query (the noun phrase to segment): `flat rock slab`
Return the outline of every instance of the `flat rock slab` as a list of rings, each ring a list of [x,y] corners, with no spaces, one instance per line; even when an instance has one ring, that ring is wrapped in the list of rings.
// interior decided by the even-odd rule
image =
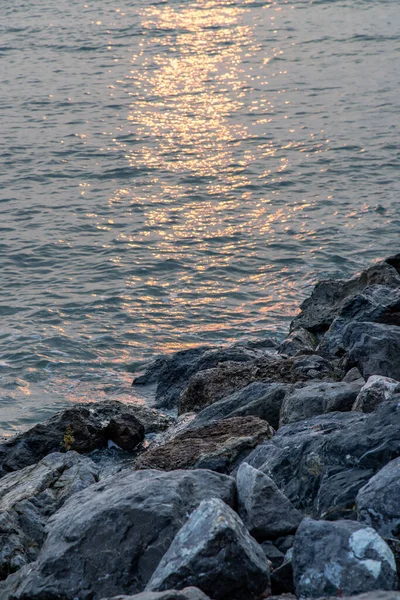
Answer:
[[[239,468],[237,474],[238,512],[252,536],[259,541],[278,538],[295,532],[303,517],[300,513],[276,486],[272,479],[257,469],[244,462]]]
[[[233,478],[205,470],[165,472],[155,471],[142,471],[122,473],[87,488],[71,497],[50,520],[47,527],[48,535],[36,561],[8,578],[1,600],[42,600],[46,598],[60,598],[86,600],[96,600],[121,594],[129,595],[143,591],[151,576],[179,530],[203,499],[218,498],[233,506],[235,501],[235,482]]]
[[[153,468],[169,471],[182,468],[206,468],[226,473],[231,472],[246,455],[262,441],[269,439],[274,435],[274,431],[267,422],[255,417],[235,417],[213,423],[197,429],[190,429],[179,434],[174,438],[166,443],[149,450],[140,455],[135,462],[135,468]]]
[[[90,459],[81,456],[75,452],[69,452],[64,454],[54,453],[47,456],[37,464],[9,474],[0,479],[0,579],[4,579],[11,573],[36,559],[45,538],[45,527],[50,516],[56,512],[70,496],[96,482],[98,477],[98,470],[96,466]]]
[[[398,581],[394,555],[386,543],[373,529],[354,521],[315,521],[311,519],[304,519],[296,534],[293,549],[293,570],[296,595],[302,598],[317,598],[325,596],[353,595],[376,590],[396,590]]]
[[[178,533],[158,566],[147,587],[151,591],[159,591],[170,588],[181,588],[187,585],[195,585],[216,600],[255,600],[269,587],[270,579],[269,568],[263,551],[250,535],[236,513],[219,499],[211,499],[202,502],[197,510],[193,512],[189,519]]]
[[[301,387],[294,389],[286,395],[282,403],[280,415],[280,426],[309,418],[316,415],[338,411],[345,412],[351,410],[359,392],[360,388],[355,384],[351,384],[344,382],[311,382]]]
[[[176,590],[169,590],[162,592],[145,592],[131,596],[121,595],[110,598],[101,600],[211,600],[202,591],[194,587],[188,587],[180,591]]]
[[[144,426],[135,416],[135,405],[130,406],[117,401],[107,402],[79,404],[58,413],[47,420],[20,434],[0,445],[0,476],[35,463],[52,452],[63,452],[74,450],[80,453],[87,453],[96,449],[106,447],[109,440],[125,450],[133,451],[144,438]]]

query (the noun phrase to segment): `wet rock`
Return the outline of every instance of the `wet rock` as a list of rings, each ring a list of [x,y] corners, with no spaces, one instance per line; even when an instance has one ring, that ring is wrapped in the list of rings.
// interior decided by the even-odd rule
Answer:
[[[135,463],[135,468],[154,468],[168,471],[181,468],[205,468],[226,473],[231,472],[247,455],[253,449],[262,441],[271,438],[275,432],[268,423],[255,417],[234,417],[217,422],[195,429],[190,429],[181,433],[171,440],[165,443],[150,449],[139,456]]]
[[[152,591],[159,591],[170,588],[181,588],[187,585],[194,585],[216,600],[255,600],[269,587],[270,579],[269,568],[265,557],[260,547],[249,534],[236,513],[220,500],[213,499],[202,502],[176,536],[154,573],[146,589]]]
[[[358,492],[376,472],[392,460],[400,456],[400,404],[396,402],[384,402],[378,406],[375,412],[370,414],[358,413],[332,413],[315,417],[282,427],[271,440],[264,442],[246,457],[246,462],[266,473],[273,479],[278,487],[298,509],[314,516],[327,518],[354,517],[354,504]]]
[[[311,355],[285,359],[274,357],[266,357],[243,364],[233,363],[225,363],[216,368],[200,372],[193,376],[181,394],[178,407],[179,413],[198,411],[244,388],[254,382],[269,382],[292,383],[313,379],[332,380],[340,380],[343,376],[337,367],[319,355]]]
[[[343,382],[311,382],[306,385],[293,390],[286,395],[281,406],[280,421],[280,426],[298,421],[320,414],[338,411],[345,412],[351,410],[360,388],[354,384],[350,384]]]
[[[400,506],[399,502],[400,492],[400,458],[397,458],[386,465],[359,490],[356,500],[359,519],[374,528],[378,533],[384,537],[397,537],[400,533]]]
[[[50,520],[47,527],[48,535],[36,562],[29,565],[7,579],[1,600],[42,600],[46,598],[60,598],[86,600],[96,600],[121,594],[134,594],[142,591],[177,533],[193,510],[205,499],[218,498],[232,506],[235,500],[235,481],[230,477],[204,470],[167,473],[155,471],[143,471],[120,474],[93,485],[71,497]]]
[[[293,550],[293,567],[296,595],[303,598],[317,598],[325,596],[352,595],[375,590],[394,590],[397,586],[397,574],[393,553],[381,537],[372,529],[354,521],[315,521],[311,519],[304,519],[296,534]]]
[[[279,594],[294,593],[293,567],[292,560],[293,553],[293,549],[289,549],[285,555],[283,563],[271,573],[271,588],[272,594]]]
[[[216,402],[200,411],[190,424],[190,428],[196,428],[224,419],[232,417],[255,416],[266,421],[276,430],[279,426],[279,419],[280,411],[284,396],[292,388],[288,384],[255,382],[231,395]]]
[[[359,411],[367,413],[373,412],[380,403],[384,401],[389,400],[397,393],[400,393],[400,382],[390,378],[375,375],[370,377],[369,376],[367,383],[362,388],[356,399],[352,408],[353,411]]]
[[[7,475],[0,480],[0,579],[4,578],[24,565],[35,560],[45,538],[45,526],[50,516],[56,512],[71,495],[96,482],[98,475],[98,471],[94,463],[90,459],[81,456],[75,452],[69,452],[65,454],[54,453],[47,456],[37,464]]]
[[[244,462],[239,468],[237,474],[238,512],[251,535],[260,541],[267,539],[272,539],[294,533],[302,520],[302,515],[280,491],[271,478]]]
[[[188,587],[180,591],[176,590],[170,590],[162,592],[145,592],[132,596],[116,596],[113,598],[101,600],[211,600],[202,591],[194,587]]]
[[[314,354],[318,344],[317,338],[307,330],[301,327],[299,327],[290,333],[278,348],[278,353],[288,356],[295,356],[303,354]]]
[[[367,379],[372,375],[379,375],[395,379],[400,381],[400,362],[398,358],[400,350],[400,327],[364,322],[360,323],[354,322],[347,325],[344,331],[343,344],[349,365],[358,367],[365,379]]]
[[[144,437],[144,429],[141,423],[135,418],[135,405],[130,406],[116,401],[95,403],[79,404],[58,413],[44,422],[14,437],[0,445],[0,476],[38,462],[45,456],[53,452],[63,452],[74,450],[80,453],[87,453],[97,448],[106,447],[109,441],[124,443],[126,449],[134,450],[136,446]],[[113,419],[115,424],[110,430],[109,425]],[[124,430],[124,441],[121,435]]]
[[[301,327],[317,335],[325,333],[341,310],[345,301],[350,297],[363,292],[368,286],[381,285],[391,288],[400,288],[400,276],[396,257],[392,257],[373,266],[350,280],[334,279],[327,280],[317,283],[310,297],[305,300],[301,306],[301,311],[291,324],[291,331]]]

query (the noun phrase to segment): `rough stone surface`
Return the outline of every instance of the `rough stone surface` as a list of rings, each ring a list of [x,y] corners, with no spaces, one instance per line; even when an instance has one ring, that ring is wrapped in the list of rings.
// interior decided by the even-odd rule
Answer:
[[[244,523],[253,537],[260,541],[277,538],[295,532],[302,519],[302,515],[280,491],[271,478],[244,462],[239,468],[237,474],[238,512]]]
[[[268,588],[270,581],[269,567],[262,550],[250,535],[236,513],[220,500],[212,499],[202,502],[197,510],[193,513],[177,535],[155,571],[147,587],[151,591],[159,591],[171,588],[181,588],[187,585],[194,585],[216,600],[255,600]]]
[[[170,590],[162,592],[145,592],[132,596],[115,596],[114,598],[104,599],[102,600],[211,600],[202,591],[194,587],[188,587],[180,591],[176,590]]]
[[[330,381],[342,379],[342,372],[334,365],[319,355],[311,355],[286,359],[279,357],[265,357],[243,364],[229,362],[222,364],[218,367],[197,373],[189,381],[187,386],[181,393],[178,408],[180,414],[185,412],[198,411],[244,388],[254,382],[269,382],[292,383],[314,379],[330,380]]]
[[[359,519],[374,528],[378,533],[384,537],[397,537],[400,533],[400,457],[388,463],[373,477],[368,482],[358,493],[356,500]]]
[[[279,426],[279,419],[281,406],[285,395],[291,388],[288,384],[255,382],[235,393],[214,403],[200,411],[190,424],[190,428],[197,428],[224,419],[232,417],[255,416],[266,421],[276,430]]]
[[[268,423],[255,417],[233,417],[196,429],[185,431],[166,443],[149,450],[140,455],[135,462],[135,467],[140,469],[147,468],[163,469],[168,471],[181,468],[205,468],[226,473],[231,472],[247,455],[253,449],[262,441],[270,438],[274,435],[274,431]]]
[[[267,540],[260,544],[261,547],[272,569],[276,569],[278,567],[283,563],[285,554],[279,550],[272,541]]]
[[[0,476],[36,463],[49,453],[56,452],[74,450],[80,453],[87,453],[97,448],[106,447],[109,439],[117,444],[123,442],[121,434],[124,430],[124,440],[130,442],[125,445],[132,451],[139,441],[144,438],[144,429],[142,425],[135,417],[135,407],[115,401],[107,402],[79,404],[58,413],[44,422],[14,437],[0,445]],[[116,425],[110,429],[109,425],[111,420],[117,420]]]
[[[400,382],[393,379],[376,375],[372,375],[362,388],[356,399],[352,408],[353,411],[359,411],[367,413],[373,412],[380,403],[386,400],[390,400],[395,394],[400,392]]]
[[[291,332],[278,348],[278,353],[288,356],[297,356],[297,355],[314,353],[318,344],[317,338],[312,333],[301,327]]]
[[[75,452],[69,452],[65,454],[54,453],[47,456],[37,464],[9,474],[0,479],[0,578],[4,578],[36,558],[45,538],[45,526],[49,517],[59,509],[69,496],[96,482],[98,474],[97,466],[89,459],[81,456]]]
[[[96,600],[121,594],[134,594],[142,591],[177,533],[193,510],[205,499],[218,498],[232,506],[235,500],[235,483],[234,478],[204,470],[192,471],[175,471],[171,473],[148,471],[121,473],[72,496],[49,521],[47,538],[36,561],[8,578],[2,594],[2,600],[24,600],[63,599]]]
[[[400,402],[391,401],[380,404],[374,413],[332,413],[315,417],[282,427],[271,440],[264,442],[246,457],[246,462],[261,470],[271,477],[296,508],[314,516],[328,518],[355,517],[354,506],[357,493],[378,470],[400,455]]]
[[[280,418],[280,426],[309,418],[316,415],[339,411],[343,412],[350,411],[356,399],[360,388],[355,384],[350,384],[343,382],[311,382],[303,387],[298,387],[287,394],[284,399],[281,407]]]
[[[285,555],[283,563],[271,573],[271,588],[272,594],[281,594],[292,593],[294,592],[293,569],[292,559],[293,555],[293,549],[289,549]]]
[[[380,285],[396,288],[400,287],[400,277],[397,257],[392,257],[376,264],[350,280],[335,279],[325,280],[317,283],[310,297],[305,300],[301,306],[301,311],[291,324],[291,331],[301,327],[315,334],[322,334],[327,331],[335,317],[339,314],[345,302],[348,298],[364,291],[370,285]]]
[[[293,570],[296,595],[303,598],[316,598],[333,595],[353,595],[374,590],[394,590],[397,586],[397,575],[394,557],[388,545],[373,529],[354,521],[315,521],[311,519],[304,519],[296,533],[293,551]]]

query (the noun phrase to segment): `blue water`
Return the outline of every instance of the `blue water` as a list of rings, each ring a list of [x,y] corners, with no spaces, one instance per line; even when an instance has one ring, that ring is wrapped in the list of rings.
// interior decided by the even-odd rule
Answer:
[[[326,276],[345,276],[384,256],[400,250],[399,157],[400,6],[398,0],[245,1],[211,0],[160,1],[72,0],[64,4],[48,0],[3,0],[0,10],[1,220],[0,432],[8,434],[40,420],[68,402],[106,398],[133,399],[129,366],[139,366],[156,354],[204,343],[218,343],[285,333],[288,323],[316,280]]]

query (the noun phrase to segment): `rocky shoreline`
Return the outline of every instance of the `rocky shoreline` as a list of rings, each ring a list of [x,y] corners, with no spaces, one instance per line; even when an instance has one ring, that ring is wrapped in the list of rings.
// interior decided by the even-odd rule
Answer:
[[[288,337],[281,344],[271,339],[225,347],[201,347],[158,358],[134,379],[133,386],[155,386],[154,408],[111,401],[75,405],[0,445],[0,600],[257,600],[263,598],[357,598],[361,600],[400,600],[398,572],[400,563],[400,253],[374,265],[351,280],[329,280],[318,283],[292,323]]]

